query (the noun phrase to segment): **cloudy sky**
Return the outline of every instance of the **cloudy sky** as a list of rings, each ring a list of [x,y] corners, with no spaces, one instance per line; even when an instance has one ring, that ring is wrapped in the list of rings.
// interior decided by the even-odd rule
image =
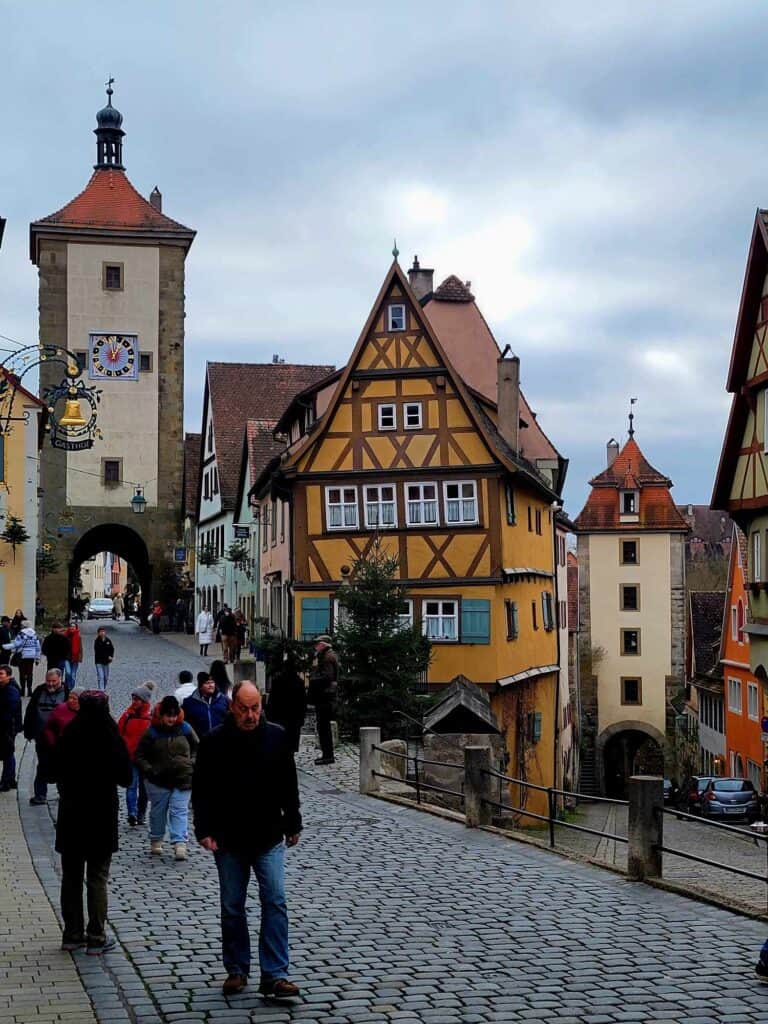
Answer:
[[[406,265],[415,253],[442,278],[453,272],[468,280],[498,339],[521,355],[523,387],[548,434],[570,461],[566,508],[575,516],[586,494],[586,480],[603,467],[606,439],[625,436],[629,397],[637,397],[636,435],[650,460],[673,477],[677,501],[708,502],[728,408],[724,384],[754,210],[768,201],[765,123],[768,107],[765,4],[758,2],[583,0],[528,2],[346,2],[268,4],[252,0],[104,3],[0,0],[2,167],[0,214],[9,220],[0,257],[0,334],[36,341],[36,273],[28,259],[28,222],[58,209],[86,184],[95,155],[93,128],[108,74],[116,76],[114,103],[124,115],[126,169],[144,195],[158,184],[166,212],[199,232],[187,262],[186,428],[198,430],[205,359],[345,362],[389,265],[394,235]]]

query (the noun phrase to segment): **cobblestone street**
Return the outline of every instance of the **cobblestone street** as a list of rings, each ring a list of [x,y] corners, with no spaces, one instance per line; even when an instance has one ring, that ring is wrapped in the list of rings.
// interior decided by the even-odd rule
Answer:
[[[63,967],[75,962],[100,1022],[234,1022],[352,1024],[401,1021],[602,1024],[651,1021],[693,1024],[755,1024],[768,1021],[765,989],[753,979],[753,965],[767,927],[729,912],[628,881],[618,875],[404,807],[356,795],[332,783],[351,784],[350,758],[327,775],[302,773],[305,829],[299,846],[287,855],[289,907],[292,920],[292,975],[303,995],[293,1006],[267,1004],[251,988],[228,1001],[222,998],[217,886],[212,857],[193,845],[188,863],[149,857],[147,834],[120,821],[121,849],[112,862],[110,917],[120,948],[103,959],[56,953],[60,935],[47,921],[44,946]],[[195,659],[168,639],[140,635],[128,626],[117,635],[119,665],[110,684],[117,711],[137,681],[151,676],[168,693],[180,667],[196,670]],[[20,808],[37,871],[54,906],[58,901],[56,861],[52,851],[54,802],[47,810],[27,806],[33,759],[28,746],[22,760]],[[15,1022],[56,1020],[22,1012]]]

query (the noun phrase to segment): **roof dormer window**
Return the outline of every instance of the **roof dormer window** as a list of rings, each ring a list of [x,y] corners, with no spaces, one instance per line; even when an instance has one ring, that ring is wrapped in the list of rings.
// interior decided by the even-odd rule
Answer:
[[[621,512],[622,515],[630,515],[634,516],[638,515],[639,509],[639,493],[634,490],[625,490],[620,492]]]
[[[393,304],[388,307],[388,330],[392,332],[399,332],[406,330],[406,308],[404,304]]]

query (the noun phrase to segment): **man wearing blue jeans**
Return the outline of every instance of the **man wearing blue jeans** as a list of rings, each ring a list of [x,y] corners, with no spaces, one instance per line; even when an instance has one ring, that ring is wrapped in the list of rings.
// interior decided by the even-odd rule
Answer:
[[[298,996],[298,986],[289,981],[288,919],[285,895],[284,862],[285,849],[297,845],[301,826],[297,777],[292,750],[283,729],[262,719],[260,690],[251,682],[240,682],[234,687],[230,714],[224,723],[201,739],[193,774],[192,795],[196,836],[202,847],[214,854],[219,877],[223,958],[227,978],[222,987],[225,995],[235,995],[246,987],[251,965],[250,937],[245,906],[251,869],[257,878],[261,908],[259,941],[260,993],[277,999]]]
[[[101,690],[106,690],[109,678],[110,666],[114,658],[115,651],[113,643],[107,636],[105,627],[98,627],[97,634],[94,644],[94,657],[97,679],[97,687]]]

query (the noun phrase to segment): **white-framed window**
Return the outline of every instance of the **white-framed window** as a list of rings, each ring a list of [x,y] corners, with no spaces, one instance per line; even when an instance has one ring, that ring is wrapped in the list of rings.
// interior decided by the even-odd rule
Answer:
[[[327,528],[331,530],[336,529],[358,529],[358,500],[356,487],[326,487],[326,502]]]
[[[735,642],[738,638],[738,631],[737,608],[734,604],[731,608],[731,637]]]
[[[364,487],[365,509],[365,525],[369,528],[393,528],[397,526],[397,520],[395,486],[391,484],[385,485],[370,485]]]
[[[388,331],[404,331],[406,328],[406,308],[404,304],[393,304],[388,306]]]
[[[407,430],[420,429],[422,426],[422,402],[407,402],[404,406],[404,428]]]
[[[387,403],[389,404],[378,404],[378,426],[379,430],[395,430],[397,426],[396,405]]]
[[[554,627],[553,600],[552,593],[545,591],[541,593],[542,613],[542,621],[545,631],[551,631]]]
[[[762,789],[762,773],[760,765],[749,759],[747,761],[747,777],[752,783],[757,793],[760,793]]]
[[[638,492],[633,490],[621,491],[621,514],[628,515],[634,515],[638,514]]]
[[[728,707],[730,711],[738,714],[742,714],[742,686],[741,682],[738,678],[728,677]]]
[[[748,717],[755,721],[759,720],[759,692],[757,683],[747,682],[747,703]]]
[[[477,487],[475,481],[460,481],[458,482],[445,482],[443,486],[444,490],[445,517],[446,523],[457,524],[478,523],[477,506]]]
[[[752,533],[752,582],[762,582],[761,537],[761,536],[759,530]]]
[[[433,483],[420,483],[412,484],[408,483],[406,487],[406,522],[407,526],[438,525],[438,518],[437,484]]]
[[[398,618],[400,629],[412,629],[413,625],[413,601],[410,599],[406,599],[403,603],[401,611]]]
[[[458,642],[458,603],[454,600],[424,600],[423,605],[422,617],[423,621],[423,633],[432,640]]]

